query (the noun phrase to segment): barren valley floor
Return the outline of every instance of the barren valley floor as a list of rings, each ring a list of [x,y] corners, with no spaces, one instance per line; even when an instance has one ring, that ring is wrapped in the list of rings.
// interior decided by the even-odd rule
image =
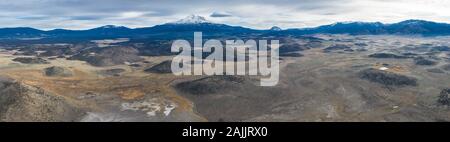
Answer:
[[[280,83],[273,87],[258,87],[258,80],[250,77],[242,76],[175,76],[170,73],[147,72],[146,70],[172,58],[174,56],[140,56],[143,60],[133,62],[136,66],[129,63],[104,66],[95,66],[84,61],[59,58],[42,57],[49,63],[38,64],[13,61],[21,57],[35,57],[14,54],[17,50],[2,50],[0,54],[0,98],[0,121],[278,121],[450,121],[450,100],[446,89],[450,89],[450,51],[441,48],[450,46],[450,38],[446,37],[433,38],[419,37],[382,36],[316,35],[321,39],[318,46],[286,52],[287,53],[297,52],[302,56],[283,55],[283,46],[280,47],[281,56]],[[289,39],[289,43],[301,47],[310,45],[312,41],[299,38]]]

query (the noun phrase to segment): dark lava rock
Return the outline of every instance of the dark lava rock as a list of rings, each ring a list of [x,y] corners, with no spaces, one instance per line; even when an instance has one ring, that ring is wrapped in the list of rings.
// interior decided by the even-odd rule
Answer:
[[[322,42],[318,41],[311,41],[307,43],[303,46],[310,48],[319,48],[323,46]]]
[[[178,84],[174,87],[180,91],[194,95],[216,94],[217,93],[226,93],[230,91],[234,90],[239,87],[242,87],[242,84],[244,84],[246,80],[243,76],[220,75],[219,75],[215,75],[217,76],[212,76],[192,81],[184,82]]]
[[[74,52],[72,49],[68,48],[52,47],[51,48],[47,48],[44,53],[39,54],[39,56],[48,57],[53,56],[70,55]]]
[[[397,74],[385,71],[374,69],[368,69],[361,71],[359,74],[360,78],[374,82],[382,84],[388,86],[416,86],[417,84],[417,79],[415,78]]]
[[[437,104],[443,105],[450,106],[450,88],[446,88],[448,89],[443,89],[440,94],[437,102],[439,103]]]
[[[43,53],[39,54],[39,56],[47,57],[54,56],[59,56],[63,54],[64,52],[60,50],[50,50],[48,51],[47,51]]]
[[[369,55],[369,57],[374,58],[391,58],[400,59],[407,58],[404,56],[402,56],[390,53],[376,53]]]
[[[141,67],[143,65],[137,64],[131,64],[128,66],[133,67]]]
[[[432,68],[434,69],[427,69],[428,72],[435,73],[446,73],[442,70],[437,68]]]
[[[120,68],[116,68],[114,69],[109,69],[100,71],[101,74],[108,76],[120,76],[120,73],[122,73],[126,71],[125,69]]]
[[[363,46],[364,47],[369,45],[365,43],[355,43],[355,45],[359,46]]]
[[[54,122],[67,121],[73,121],[84,113],[81,110],[77,109],[72,105],[63,97],[56,95],[50,93],[40,88],[35,87],[23,84],[8,78],[0,77],[0,121],[8,121],[6,122],[15,121],[33,121],[46,122],[50,121]]]
[[[13,59],[13,61],[22,63],[27,64],[46,64],[50,63],[46,60],[42,58],[36,57],[20,57]]]
[[[402,55],[408,58],[413,58],[419,55],[415,53],[406,52],[408,53],[402,53]]]
[[[359,48],[357,49],[356,50],[356,51],[361,52],[369,51],[367,49],[363,48]]]
[[[139,52],[139,51],[133,48],[129,47],[104,47],[102,48],[97,48],[87,51],[83,52],[73,56],[68,59],[85,61],[95,66],[111,66],[116,65],[123,64],[126,62],[137,62],[142,60],[144,59],[138,56]]]
[[[17,52],[12,55],[17,55],[30,56],[34,56],[39,55],[33,50],[25,50],[27,51]]]
[[[354,50],[352,49],[344,49],[344,51],[349,52],[354,52]]]
[[[44,72],[46,76],[59,77],[68,77],[73,76],[73,74],[71,70],[64,67],[61,67],[54,66],[44,69]]]
[[[310,49],[309,47],[303,46],[299,44],[295,43],[293,44],[283,44],[283,45],[279,47],[279,53],[286,53],[291,52],[302,51]]]
[[[414,59],[416,65],[436,65],[438,62],[423,58],[424,57],[419,57]]]
[[[144,40],[144,45],[140,47],[137,47],[135,48],[139,50],[139,54],[145,56],[162,56],[171,55],[175,55],[178,53],[171,52],[172,40],[162,40],[150,41],[146,40],[145,42]]]
[[[301,57],[305,55],[298,53],[297,53],[282,53],[278,56],[285,57]]]
[[[324,52],[329,52],[339,50],[348,51],[352,52],[353,51],[350,46],[342,44],[336,44],[334,45],[333,45],[324,49]]]
[[[144,70],[145,72],[154,73],[162,73],[160,74],[168,73],[172,73],[171,66],[172,63],[169,59],[168,61],[164,61],[161,63],[153,66],[149,68]]]
[[[442,68],[443,70],[450,71],[450,64],[445,64],[447,65],[443,65]]]
[[[433,51],[450,51],[450,47],[446,46],[436,46],[431,49]]]

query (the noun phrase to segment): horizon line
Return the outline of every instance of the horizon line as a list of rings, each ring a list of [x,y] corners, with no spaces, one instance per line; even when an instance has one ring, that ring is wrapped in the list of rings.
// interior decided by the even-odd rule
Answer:
[[[280,26],[274,25],[272,27],[279,27],[283,30],[295,30],[308,29],[315,28],[323,26],[332,25],[340,23],[359,23],[357,22],[364,23],[380,23],[384,25],[394,24],[403,22],[408,21],[421,21],[437,23],[442,24],[450,24],[450,23],[433,21],[432,20],[414,19],[404,19],[406,20],[401,20],[397,22],[387,23],[389,22],[383,23],[385,22],[375,21],[342,21],[319,25],[317,26],[306,27],[288,28],[281,28]],[[0,27],[0,30],[5,29],[24,28],[29,28],[42,31],[49,32],[47,31],[60,30],[79,31],[91,30],[94,29],[109,26],[126,27],[124,28],[132,29],[149,28],[154,27],[160,25],[170,24],[173,22],[166,22],[168,23],[157,24],[152,26],[136,27],[130,27],[122,25],[108,24],[100,26],[90,28],[82,29],[72,29],[62,28],[44,29],[26,26],[8,27]],[[250,27],[239,25],[234,25],[223,23],[218,23],[210,22],[213,24],[222,24],[232,26],[237,26],[245,28],[247,28],[255,30],[270,30],[271,27],[266,28],[264,29]]]

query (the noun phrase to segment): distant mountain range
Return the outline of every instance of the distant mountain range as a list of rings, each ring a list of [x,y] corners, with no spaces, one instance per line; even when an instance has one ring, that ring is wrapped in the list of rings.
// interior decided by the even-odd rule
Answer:
[[[384,34],[407,35],[423,35],[427,36],[440,35],[450,35],[450,24],[433,22],[429,21],[419,20],[408,20],[397,23],[391,24],[385,24],[378,22],[341,22],[329,25],[320,26],[315,28],[297,29],[292,29],[281,31],[285,33],[298,34],[328,33],[331,34],[340,34],[363,35],[375,35]]]
[[[232,26],[224,24],[215,23],[208,21],[203,17],[192,15],[178,21],[155,26],[151,27],[139,28],[134,29],[120,26],[109,25],[87,30],[72,30],[58,29],[46,31],[27,27],[9,28],[0,28],[0,39],[38,38],[84,38],[88,39],[103,38],[116,38],[120,37],[139,38],[157,38],[168,39],[184,37],[188,36],[192,37],[192,31],[202,31],[204,35],[213,36],[222,36],[226,35],[233,36],[258,34],[271,35],[295,35],[316,34],[320,33],[327,34],[339,34],[362,35],[378,35],[382,34],[405,35],[422,35],[427,36],[450,35],[450,24],[419,20],[408,20],[392,24],[385,24],[378,22],[343,22],[311,28],[295,29],[286,29],[284,30],[275,26],[273,28],[265,30],[260,30],[237,26]]]

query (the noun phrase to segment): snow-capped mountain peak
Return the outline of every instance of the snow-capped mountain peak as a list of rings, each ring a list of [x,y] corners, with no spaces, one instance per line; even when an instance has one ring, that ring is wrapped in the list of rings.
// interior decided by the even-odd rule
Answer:
[[[204,18],[204,17],[196,15],[190,15],[186,17],[186,18],[178,20],[179,21],[172,22],[172,24],[193,24],[208,23],[213,23],[209,21]]]
[[[270,30],[275,31],[281,31],[282,29],[281,28],[277,26],[274,26],[270,28]]]
[[[106,25],[98,28],[103,29],[114,29],[123,28],[127,28],[123,26],[110,25]]]
[[[411,19],[413,20],[408,20],[400,22],[397,24],[410,25],[418,25],[426,23],[430,23],[430,22],[422,20],[417,20]]]

